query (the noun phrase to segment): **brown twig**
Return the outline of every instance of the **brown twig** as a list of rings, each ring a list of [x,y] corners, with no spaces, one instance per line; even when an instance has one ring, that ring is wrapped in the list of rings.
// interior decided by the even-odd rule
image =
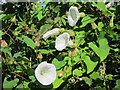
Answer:
[[[1,31],[2,31],[8,28],[10,25],[8,25],[8,26],[2,29]]]
[[[20,77],[28,82],[29,82],[27,79],[22,76],[20,76],[20,75],[13,72],[14,75],[15,73],[15,75]]]
[[[8,35],[12,40],[14,42],[15,44],[15,42],[11,36],[5,31],[4,34]]]
[[[22,72],[23,72],[23,70],[17,62],[15,63],[18,65]]]
[[[115,57],[113,57],[109,54],[110,57],[115,61],[117,61],[113,58]]]

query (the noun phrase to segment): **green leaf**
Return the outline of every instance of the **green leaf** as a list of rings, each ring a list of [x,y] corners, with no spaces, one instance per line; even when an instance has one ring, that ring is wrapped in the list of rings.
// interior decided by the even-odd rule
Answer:
[[[1,14],[0,16],[0,20],[7,15],[5,14]]]
[[[105,11],[105,3],[103,2],[97,2],[97,8],[101,10],[101,11]]]
[[[53,24],[53,23],[52,19],[48,18],[49,19],[45,20],[51,24]]]
[[[98,18],[96,17],[97,18],[92,18],[88,16],[86,16],[81,20],[82,24],[80,27],[81,28],[86,26],[87,24],[92,23]]]
[[[0,29],[0,41],[2,39],[2,35],[4,35],[4,34]]]
[[[18,57],[22,57],[22,52],[17,52],[19,53],[15,53],[13,57],[17,58]]]
[[[29,78],[33,81],[31,82],[35,82],[36,81],[35,76],[29,76]]]
[[[84,80],[90,87],[92,83],[92,80],[87,77],[82,77],[83,81]]]
[[[41,12],[40,10],[37,16],[37,17],[39,21],[43,18],[42,14],[42,10]]]
[[[62,67],[66,64],[66,61],[62,60],[64,61],[58,61],[55,57],[52,62],[52,64],[54,64],[56,68],[56,69],[60,69]]]
[[[95,62],[91,61],[90,57],[88,56],[86,56],[84,60],[85,63],[87,67],[87,74],[93,71],[96,66],[98,62],[98,61]]]
[[[102,27],[104,26],[102,22],[99,22],[98,25],[98,27],[97,27],[99,31],[102,31]]]
[[[56,22],[60,21],[61,18],[60,17],[56,17],[55,19],[55,23],[58,23]]]
[[[29,76],[33,76],[35,72],[34,71],[33,69],[28,67],[27,72],[27,73]]]
[[[40,30],[38,32],[39,36],[41,34],[51,26],[50,24],[46,24],[42,26],[41,26]]]
[[[62,70],[60,70],[58,71],[57,72],[56,80],[51,84],[53,84],[53,88],[57,88],[65,81],[63,79],[64,77],[59,78],[58,76],[60,72],[61,73]]]
[[[82,74],[81,70],[77,69],[76,68],[73,72],[73,75],[82,76]]]
[[[24,88],[24,86],[20,84],[15,88],[19,88],[17,89],[22,88],[20,89]]]
[[[35,47],[35,45],[32,39],[26,36],[22,35],[22,38],[25,40],[23,40],[27,45],[28,46],[32,48],[33,50]]]
[[[16,86],[19,80],[19,79],[16,78],[16,79],[9,81],[8,82],[7,77],[5,77],[3,84],[3,88],[12,88]]]
[[[93,79],[96,79],[101,77],[102,78],[99,74],[98,72],[94,72],[89,76]]]
[[[109,48],[108,42],[106,38],[103,38],[99,40],[99,47],[98,47],[94,44],[92,43],[94,42],[91,42],[88,44],[91,49],[93,49],[94,52],[99,56],[101,61],[103,61],[108,55],[110,50],[110,46]]]
[[[62,22],[66,27],[66,22],[63,18],[62,21]]]
[[[52,49],[48,50],[44,49],[39,49],[38,51],[42,53],[42,54],[46,54],[51,53],[55,51],[56,51],[56,49]]]

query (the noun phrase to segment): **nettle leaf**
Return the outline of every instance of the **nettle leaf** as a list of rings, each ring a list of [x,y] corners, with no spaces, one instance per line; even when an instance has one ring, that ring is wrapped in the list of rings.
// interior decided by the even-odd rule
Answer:
[[[95,62],[91,61],[90,57],[88,56],[86,56],[84,60],[85,63],[87,67],[87,74],[93,71],[96,66],[98,63],[98,61]]]
[[[101,61],[102,61],[108,56],[110,49],[109,44],[108,46],[108,42],[106,38],[103,38],[99,40],[99,47],[98,47],[92,42],[88,43],[89,47],[92,49],[93,49],[94,52],[99,56]]]
[[[87,24],[92,23],[98,18],[96,17],[97,18],[92,18],[88,16],[86,16],[81,20],[82,24],[80,27],[81,28],[86,26]]]
[[[66,64],[66,61],[62,60],[64,61],[58,61],[55,57],[52,62],[52,64],[54,64],[56,68],[56,69],[60,69],[62,67]]]
[[[12,88],[16,86],[19,80],[19,79],[16,78],[16,79],[9,81],[8,82],[7,77],[5,77],[3,84],[3,88]]]
[[[32,39],[26,36],[22,35],[22,37],[24,41],[27,45],[28,46],[32,48],[33,50],[35,47],[35,45]]]
[[[40,30],[38,32],[39,36],[41,34],[51,26],[50,24],[46,24],[42,26],[41,26]]]

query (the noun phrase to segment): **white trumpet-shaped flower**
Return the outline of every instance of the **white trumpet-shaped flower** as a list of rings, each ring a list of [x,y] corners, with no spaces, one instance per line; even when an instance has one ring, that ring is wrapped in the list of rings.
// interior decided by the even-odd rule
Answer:
[[[69,45],[73,45],[72,39],[71,41],[70,39],[70,35],[68,33],[64,33],[60,35],[56,38],[55,45],[55,47],[58,51],[62,51],[65,47]]]
[[[43,39],[45,40],[51,36],[56,35],[57,35],[61,32],[59,32],[59,28],[55,28],[47,32],[43,35]]]
[[[38,81],[43,85],[49,85],[56,80],[56,67],[52,64],[50,64],[46,62],[42,62],[42,64],[41,62],[35,70],[35,75]]]
[[[79,14],[77,7],[70,6],[72,7],[69,8],[68,17],[68,21],[70,26],[74,26],[77,22],[80,16],[80,12]]]

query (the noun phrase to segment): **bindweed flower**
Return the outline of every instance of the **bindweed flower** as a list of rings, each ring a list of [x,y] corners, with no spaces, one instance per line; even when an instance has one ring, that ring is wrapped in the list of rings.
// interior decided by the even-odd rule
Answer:
[[[72,39],[71,41],[70,39],[70,35],[68,33],[64,33],[60,35],[56,38],[55,45],[55,47],[58,51],[62,51],[65,47],[69,45],[73,45]]]
[[[47,32],[43,35],[43,39],[45,40],[51,36],[56,35],[57,35],[61,32],[59,32],[59,28],[55,28]]]
[[[68,21],[70,26],[74,26],[77,22],[80,16],[80,12],[79,14],[77,7],[70,6],[72,7],[69,8],[68,17]]]
[[[46,62],[41,62],[35,70],[35,75],[38,81],[43,85],[49,85],[56,80],[56,67],[52,64],[50,64]]]
[[[114,6],[114,1],[112,1],[105,5],[106,8],[110,8],[110,7]]]
[[[1,4],[7,3],[6,0],[1,0],[0,3]]]

